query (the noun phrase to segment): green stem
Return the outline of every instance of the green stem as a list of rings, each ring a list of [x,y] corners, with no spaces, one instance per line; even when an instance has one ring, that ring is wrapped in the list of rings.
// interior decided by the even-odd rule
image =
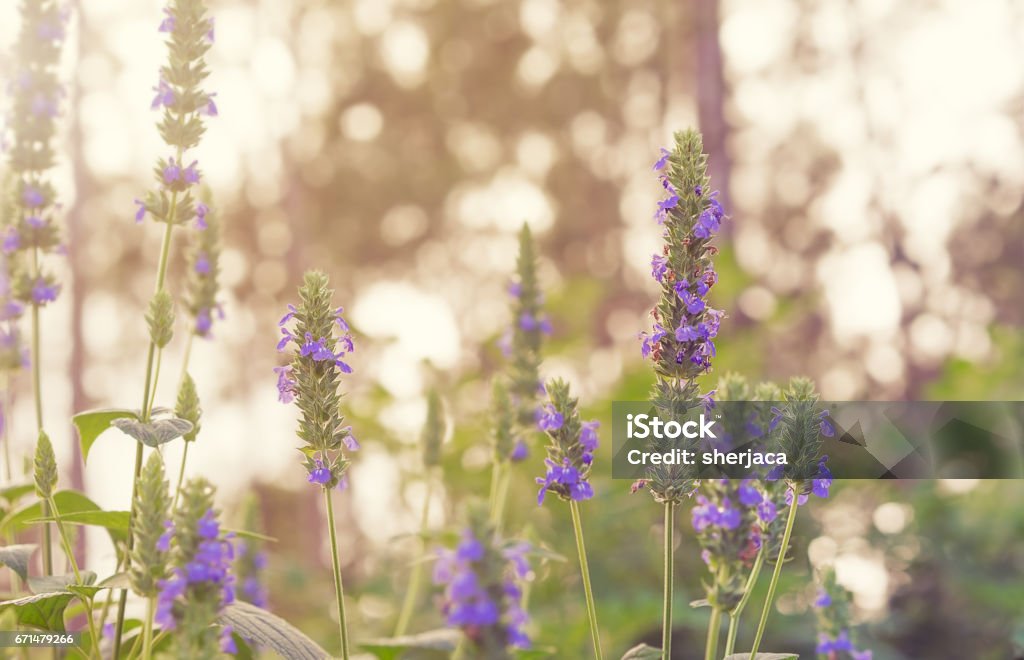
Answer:
[[[76,584],[84,585],[70,541],[65,528],[60,518],[59,511],[52,496],[46,499],[52,512],[53,518],[65,552],[73,572]],[[93,615],[92,598],[82,598],[85,608],[91,643],[91,649],[95,651],[98,647],[99,641]]]
[[[424,563],[422,557],[418,557],[412,568],[412,572],[410,576],[410,581],[394,636],[398,637],[406,634],[413,610],[417,602],[421,587]],[[433,480],[428,472],[426,479],[426,493],[424,499],[420,525],[421,537],[419,552],[421,556],[425,548],[425,535],[427,527]]]
[[[779,556],[775,566],[755,637],[750,656],[750,660],[754,660],[761,642],[767,621],[772,605],[777,584],[788,548],[799,502],[799,496],[795,489],[791,487],[792,497]]]
[[[511,478],[511,464],[507,464],[502,470],[498,484],[492,522],[496,533],[500,534],[503,526],[505,509]]]
[[[157,293],[164,288],[169,258],[170,247],[174,225],[172,221],[176,216],[177,200],[177,192],[172,197],[162,242],[155,288]],[[134,536],[131,532],[135,513],[134,509],[138,483],[143,463],[143,444],[137,442],[133,479],[127,546],[124,562],[125,570],[129,570],[131,563],[131,555],[134,545]],[[148,351],[146,371],[142,401],[141,421],[145,423],[149,422],[151,413],[150,402],[151,393],[156,387],[156,380],[154,372],[154,362],[157,350],[151,340]],[[114,658],[118,657],[120,652],[127,599],[127,590],[122,590],[119,599],[114,638]],[[179,161],[182,153],[179,149]]]
[[[339,631],[343,660],[349,660],[349,649],[347,625],[344,601],[344,593],[336,535],[333,502],[330,489],[323,488],[326,504],[331,548],[335,587],[335,592],[339,613]]]
[[[182,487],[190,442],[185,442],[175,491],[171,511],[176,511],[177,505]],[[179,392],[186,378],[194,336],[194,332],[190,332],[187,336],[178,388]]]
[[[753,589],[756,584],[761,569],[764,561],[764,547],[762,543],[745,586],[743,594],[739,602],[729,614],[730,618],[725,653],[728,656],[734,653],[735,643],[738,631],[740,617],[751,596]]]
[[[596,608],[591,586],[589,566],[584,541],[578,503],[577,501],[570,501],[570,506],[585,595],[587,611],[595,656],[596,660],[602,660],[603,656],[601,647],[600,634],[597,622]]]
[[[177,510],[177,506],[183,483],[188,452],[191,442],[185,442],[184,445],[177,483],[171,509],[172,512]]]
[[[671,660],[671,653],[673,596],[674,578],[674,502],[665,502],[664,534],[664,590],[662,652],[664,660]]]
[[[721,623],[722,609],[716,606],[712,610],[707,634],[705,654],[705,660],[715,660],[717,652],[719,634]]]
[[[155,599],[151,596],[147,598],[146,611],[146,616],[143,623],[142,652],[142,657],[146,660],[152,657],[152,643],[153,623],[154,605]]]
[[[41,347],[39,305],[33,301],[31,308],[31,364],[34,407],[37,431],[37,435],[43,431],[43,407],[41,377]],[[50,523],[43,523],[42,560],[45,575],[53,575],[52,541]],[[40,276],[39,257],[38,249],[32,249],[32,263],[33,279],[37,280]],[[43,515],[48,518],[52,514],[49,510],[49,504],[44,501],[43,506]]]

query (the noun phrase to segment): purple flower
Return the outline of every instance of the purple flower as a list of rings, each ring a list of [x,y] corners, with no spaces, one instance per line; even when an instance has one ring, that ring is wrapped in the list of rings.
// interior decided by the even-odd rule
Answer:
[[[832,600],[831,596],[828,592],[824,590],[820,590],[813,604],[813,607],[821,609],[822,608],[829,608],[832,604]]]
[[[699,397],[705,414],[710,416],[712,408],[713,410],[716,405],[713,397],[717,390],[712,390],[709,392]]]
[[[165,183],[170,184],[178,180],[181,176],[181,167],[176,163],[174,157],[168,160],[168,164],[163,171],[163,178]]]
[[[163,10],[165,17],[160,24],[157,31],[164,33],[172,33],[176,28],[176,20],[175,18],[169,9],[166,8]]]
[[[22,192],[22,201],[24,205],[29,208],[40,208],[45,202],[45,198],[40,190],[32,185],[25,185],[25,186]]]
[[[522,439],[519,439],[515,444],[510,454],[509,459],[513,462],[520,462],[526,459],[529,453],[528,447]]]
[[[138,207],[135,214],[135,222],[140,223],[144,220],[147,210],[145,202],[135,198],[134,202]]]
[[[663,147],[660,149],[661,153],[659,159],[655,163],[652,170],[658,171],[662,170],[665,166],[671,154],[669,150]]]
[[[818,467],[818,476],[812,480],[812,492],[817,496],[821,498],[827,498],[829,494],[829,490],[833,481],[832,473],[825,464],[829,456],[825,455],[819,460]]]
[[[212,328],[212,316],[209,308],[201,308],[197,313],[195,330],[197,334],[204,337],[207,336]]]
[[[195,208],[195,213],[196,227],[201,230],[204,230],[208,228],[206,217],[209,212],[209,208],[204,202],[199,202]]]
[[[666,257],[656,254],[652,256],[651,264],[652,270],[652,277],[660,283],[663,283],[665,275],[668,269]]]
[[[547,491],[551,486],[564,486],[569,492],[570,498],[577,501],[588,499],[593,496],[593,491],[588,486],[581,488],[575,488],[580,482],[580,473],[566,458],[560,466],[549,459],[544,460],[547,466],[547,472],[544,478],[537,477],[536,482],[541,486],[538,493],[538,505],[542,505]]]
[[[552,404],[548,403],[541,408],[537,423],[540,430],[548,432],[553,432],[559,430],[562,426],[564,422],[563,415],[556,410]]]
[[[658,208],[653,218],[660,224],[663,224],[668,215],[669,211],[677,206],[679,201],[679,197],[677,194],[673,194],[669,197],[658,202]]]
[[[197,170],[198,161],[193,161],[182,173],[183,180],[188,184],[198,184],[200,181],[200,174],[198,168]]]
[[[308,482],[322,486],[326,486],[330,481],[332,477],[331,470],[325,466],[321,459],[316,459],[315,462],[316,467],[310,471],[307,480]]]
[[[209,275],[211,271],[211,265],[209,259],[205,252],[200,252],[197,256],[194,265],[194,271],[202,275]]]
[[[50,285],[42,278],[38,278],[33,286],[31,294],[33,303],[40,306],[56,300],[60,289],[59,285]]]
[[[219,525],[213,511],[209,509],[198,522],[197,531],[200,538],[209,540],[218,538],[220,532]]]
[[[279,402],[289,404],[294,400],[297,382],[292,376],[292,367],[289,365],[276,367],[273,369],[278,376],[277,386],[279,394]]]
[[[760,520],[765,523],[771,523],[777,516],[777,510],[775,504],[770,499],[766,498],[757,506],[757,514]]]
[[[344,434],[342,441],[348,450],[352,452],[359,451],[361,447],[353,433],[351,425],[341,429]]]
[[[756,487],[752,485],[753,479],[744,479],[738,487],[738,498],[740,503],[744,506],[750,507],[759,505],[764,499],[762,494]]]
[[[517,282],[510,282],[507,287],[507,290],[510,296],[517,298],[521,297],[522,293],[522,287],[521,283]]]
[[[545,316],[535,317],[525,312],[520,316],[519,323],[519,327],[526,332],[530,332],[538,330],[546,335],[552,334],[552,326],[550,320]]]
[[[3,252],[9,254],[19,249],[21,245],[21,238],[19,233],[15,227],[9,227],[3,241]]]
[[[166,520],[164,524],[165,531],[159,538],[156,545],[156,549],[161,552],[168,552],[170,548],[170,544],[174,533],[174,523],[170,520]]]
[[[800,493],[798,497],[797,504],[799,506],[803,506],[808,500],[809,496],[805,493]],[[793,497],[793,490],[787,488],[785,498],[786,504],[790,506],[792,505]]]
[[[642,357],[646,359],[653,353],[654,348],[658,346],[660,342],[667,334],[664,328],[656,322],[653,327],[653,332],[649,335],[645,332],[640,333],[639,337],[642,341],[641,349]]]
[[[830,438],[835,436],[836,431],[834,426],[829,417],[829,410],[824,410],[820,413],[819,420],[819,428],[822,435]]]
[[[580,444],[586,452],[593,453],[597,449],[599,442],[597,433],[597,429],[601,425],[597,420],[581,423]]]
[[[153,88],[155,95],[151,104],[151,109],[155,110],[164,107],[171,107],[175,102],[176,98],[173,90],[167,82],[161,77],[157,86]]]
[[[233,655],[239,652],[233,637],[233,630],[232,626],[228,625],[222,628],[219,638],[219,647],[222,653]]]
[[[214,93],[208,95],[206,105],[199,110],[200,114],[211,117],[219,117],[219,110],[213,98],[218,94]]]

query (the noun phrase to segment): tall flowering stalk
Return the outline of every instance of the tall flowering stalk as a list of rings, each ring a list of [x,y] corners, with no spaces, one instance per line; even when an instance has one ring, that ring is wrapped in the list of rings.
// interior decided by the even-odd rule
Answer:
[[[786,401],[781,407],[773,407],[768,430],[774,432],[774,450],[785,453],[790,463],[774,467],[765,478],[767,482],[783,483],[788,511],[776,562],[749,658],[754,659],[759,648],[773,603],[778,580],[791,537],[798,507],[807,501],[810,492],[820,497],[828,497],[833,475],[826,466],[827,456],[818,457],[823,438],[834,435],[835,430],[828,416],[828,411],[820,408],[813,382],[806,378],[793,378],[784,394]]]
[[[706,296],[718,279],[711,259],[718,250],[709,244],[725,215],[715,192],[710,191],[700,133],[692,130],[675,133],[675,144],[671,151],[664,149],[655,166],[666,196],[658,204],[654,219],[663,227],[664,249],[652,258],[652,275],[662,288],[660,300],[652,311],[653,329],[640,335],[642,356],[652,360],[657,378],[651,397],[658,418],[683,422],[690,410],[711,404],[710,394],[701,398],[696,379],[708,371],[715,353],[714,341],[723,313],[707,305]],[[664,505],[664,591],[662,652],[665,658],[671,657],[674,551],[674,508],[692,494],[696,486],[696,470],[692,465],[651,466],[643,480],[634,485],[634,489],[647,486],[656,501]],[[653,451],[673,450],[675,440],[654,440]],[[678,448],[696,451],[698,446],[694,445]]]
[[[201,88],[208,74],[204,58],[214,40],[214,22],[207,15],[204,0],[170,0],[157,31],[167,36],[168,61],[161,67],[151,108],[162,113],[157,128],[170,153],[158,159],[153,170],[156,186],[148,192],[143,200],[136,200],[135,221],[141,223],[147,215],[164,227],[153,297],[150,302],[147,317],[151,340],[147,353],[140,422],[147,425],[151,420],[163,349],[171,339],[173,324],[173,300],[165,285],[174,228],[192,222],[201,223],[206,206],[197,201],[195,190],[202,180],[197,160],[189,160],[189,151],[198,146],[205,129],[204,118],[218,114],[212,95]],[[119,602],[114,641],[115,656],[120,652],[127,592],[123,590]],[[136,447],[132,499],[134,503],[143,462],[143,446],[141,442]],[[134,535],[129,535],[129,552],[134,544]],[[130,568],[130,551],[126,560]]]
[[[524,224],[519,235],[519,250],[515,279],[507,286],[511,299],[512,325],[501,341],[502,350],[509,360],[506,380],[496,384],[494,403],[495,427],[494,457],[491,487],[491,520],[500,528],[503,520],[509,482],[509,463],[524,460],[529,454],[525,436],[533,428],[541,389],[540,369],[543,338],[552,333],[551,321],[542,310],[543,298],[537,279],[537,260],[535,243],[528,225]]]
[[[0,375],[0,441],[3,445],[6,482],[11,483],[13,478],[12,458],[10,450],[10,421],[9,417],[13,407],[13,391],[12,382],[20,370],[29,365],[28,349],[24,346],[18,322],[24,312],[24,306],[12,297],[10,263],[7,255],[0,254]]]
[[[60,210],[55,191],[47,176],[56,159],[52,144],[57,127],[56,121],[65,92],[56,74],[66,33],[65,26],[67,15],[54,0],[27,0],[21,3],[21,28],[14,52],[14,76],[7,88],[11,98],[9,164],[11,218],[3,242],[3,252],[11,257],[16,267],[10,284],[15,301],[30,308],[31,330],[31,367],[37,436],[44,436],[41,372],[40,308],[56,300],[61,288],[54,275],[43,267],[45,255],[61,251],[59,231],[56,222]],[[43,560],[45,573],[52,574],[53,568],[50,527],[47,523],[43,528]],[[50,515],[51,502],[44,502],[44,513]]]
[[[142,636],[142,658],[150,658],[152,649],[154,608],[160,584],[167,576],[168,564],[168,516],[170,508],[170,499],[163,461],[159,452],[152,452],[140,476],[134,504],[135,517],[134,526],[135,542],[132,552],[132,560],[129,576],[133,591],[146,600],[147,607]]]
[[[235,601],[235,578],[231,569],[234,553],[231,535],[222,533],[213,504],[213,487],[202,478],[187,482],[182,492],[181,503],[156,545],[160,551],[170,553],[170,566],[167,579],[159,580],[154,619],[163,631],[175,631],[176,656],[182,660],[220,657],[221,653],[234,654],[237,650],[230,626],[219,626],[218,621],[225,607]]]
[[[446,426],[442,401],[436,390],[430,390],[427,401],[427,414],[421,437],[423,456],[424,479],[426,487],[420,524],[421,539],[425,539],[428,523],[430,502],[435,479],[441,460],[441,448],[446,432]],[[423,561],[417,561],[413,564],[408,587],[398,621],[396,625],[395,636],[398,637],[406,633],[415,607],[419,599],[423,576]],[[421,541],[421,553],[425,541]]]
[[[493,526],[481,512],[474,512],[455,549],[439,551],[434,571],[434,582],[444,587],[441,609],[448,625],[458,628],[463,632],[464,641],[456,655],[468,650],[470,657],[491,660],[505,660],[514,657],[512,650],[529,648],[530,641],[524,629],[529,619],[521,604],[524,583],[530,574],[530,567],[526,556],[530,549],[527,543],[503,541]]]
[[[188,274],[186,284],[186,303],[192,328],[187,337],[174,416],[189,421],[193,426],[192,430],[183,436],[184,446],[174,498],[175,507],[183,483],[189,448],[196,439],[200,428],[201,408],[196,386],[188,371],[193,340],[196,336],[204,338],[210,337],[215,316],[223,318],[222,306],[217,301],[219,289],[219,262],[221,243],[219,215],[204,203],[198,203],[196,209],[196,220],[195,225],[198,230],[192,237],[192,243],[187,255]]]
[[[815,651],[819,660],[872,660],[873,654],[871,650],[858,650],[854,644],[851,635],[850,593],[837,583],[834,569],[828,568],[820,576],[817,594],[813,603],[818,633],[818,640]]]
[[[349,643],[344,601],[344,593],[336,535],[332,491],[340,485],[351,462],[345,451],[356,452],[360,447],[349,426],[345,426],[340,407],[341,395],[339,391],[341,375],[353,371],[343,358],[355,350],[348,325],[342,317],[343,310],[332,306],[333,291],[324,272],[307,272],[299,292],[300,303],[297,307],[291,305],[279,324],[283,336],[278,345],[279,352],[292,348],[290,364],[277,368],[279,400],[284,403],[295,402],[301,414],[297,435],[306,444],[299,449],[304,454],[308,481],[322,488],[326,506],[339,619],[339,632],[343,658],[349,658]]]
[[[582,529],[579,502],[593,497],[593,490],[588,478],[598,444],[597,428],[600,424],[596,421],[581,422],[578,410],[578,400],[570,395],[568,384],[559,378],[549,382],[546,389],[549,398],[538,417],[538,426],[550,438],[547,452],[545,477],[536,479],[539,485],[538,504],[542,504],[547,493],[551,493],[568,502],[572,518],[584,590],[586,606],[595,657],[599,660],[603,657],[594,599],[591,585],[589,567]]]

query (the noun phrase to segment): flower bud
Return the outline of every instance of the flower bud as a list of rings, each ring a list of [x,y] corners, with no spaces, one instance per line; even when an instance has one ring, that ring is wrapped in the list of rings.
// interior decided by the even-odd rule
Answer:
[[[194,380],[187,372],[182,381],[177,397],[175,408],[175,416],[192,423],[192,429],[181,437],[187,442],[194,442],[201,427],[200,423],[202,411]]]
[[[58,467],[52,444],[48,436],[44,431],[40,431],[38,438],[34,461],[34,478],[36,493],[41,499],[48,499],[53,496],[58,482]]]
[[[174,314],[173,301],[166,289],[160,289],[151,300],[145,317],[148,327],[151,341],[157,348],[162,349],[168,345],[173,336]]]
[[[139,478],[134,505],[134,514],[131,532],[134,538],[131,566],[129,576],[133,590],[139,595],[148,598],[156,595],[158,582],[165,577],[169,539],[166,525],[170,503],[169,486],[165,476],[164,464],[159,451],[152,451]]]

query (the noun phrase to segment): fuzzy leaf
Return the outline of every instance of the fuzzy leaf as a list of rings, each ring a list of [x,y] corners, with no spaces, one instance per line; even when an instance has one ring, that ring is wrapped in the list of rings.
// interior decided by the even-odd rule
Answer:
[[[131,418],[138,419],[138,412],[130,409],[101,409],[79,413],[73,416],[72,421],[78,431],[80,447],[82,452],[83,461],[87,461],[91,448],[100,435],[111,427],[111,423],[114,419],[123,418]]]
[[[753,657],[757,660],[797,660],[799,656],[793,653],[758,653]],[[740,653],[738,654],[733,654],[725,657],[724,660],[749,660],[751,654],[747,653]]]
[[[136,418],[122,418],[112,420],[111,425],[145,445],[154,448],[184,435],[191,431],[193,427],[191,422],[177,418],[158,419],[144,424]]]
[[[8,601],[0,602],[0,612],[12,609],[16,612],[18,624],[34,628],[61,633],[65,632],[64,619],[64,611],[77,596],[67,590],[33,595]]]
[[[457,630],[449,628],[443,628],[412,635],[408,635],[392,638],[385,638],[361,642],[359,646],[382,660],[391,660],[397,658],[407,650],[414,649],[439,651],[451,653],[455,650],[461,637],[461,633]]]
[[[232,626],[233,630],[250,644],[272,650],[289,659],[303,659],[320,660],[330,655],[311,639],[288,622],[267,611],[247,603],[237,601],[226,607],[220,618],[221,623]]]
[[[630,649],[623,655],[621,660],[661,660],[663,654],[661,649],[652,647],[642,643]]]
[[[53,593],[69,591],[69,587],[76,584],[75,574],[70,574],[49,576],[30,576],[27,580],[28,586],[30,591],[35,594]],[[86,586],[91,585],[96,581],[96,574],[91,571],[81,571],[82,579]]]
[[[32,555],[38,547],[36,544],[19,544],[0,548],[0,563],[8,567],[20,576],[22,580],[28,580],[28,565]]]
[[[100,507],[84,494],[73,490],[65,490],[54,493],[54,499],[62,520],[73,522],[81,514],[88,512],[101,512]],[[42,505],[38,500],[15,511],[8,513],[0,522],[0,533],[14,533],[21,532],[42,519]],[[127,527],[120,529],[107,527],[108,532],[115,547],[119,550],[121,545],[127,541]]]

